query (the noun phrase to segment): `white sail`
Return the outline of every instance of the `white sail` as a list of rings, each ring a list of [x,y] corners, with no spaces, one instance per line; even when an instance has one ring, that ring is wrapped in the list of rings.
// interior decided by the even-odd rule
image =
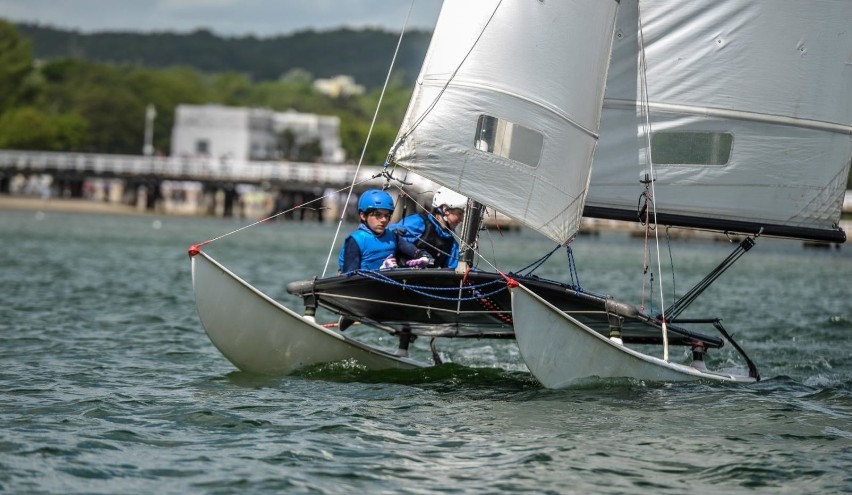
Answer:
[[[638,181],[645,172],[646,137],[643,128],[639,63],[638,14],[642,22],[655,175],[656,203],[661,223],[752,232],[831,240],[843,240],[837,228],[852,152],[852,1],[766,0],[623,0],[619,9],[601,127],[601,135],[587,198],[586,215],[636,220],[638,198],[645,187]]]
[[[610,54],[617,4],[616,0],[570,0],[548,1],[514,0],[445,0],[431,43],[394,151],[394,161],[406,168],[488,205],[561,243],[567,241],[578,229],[592,161],[597,142],[604,87]]]

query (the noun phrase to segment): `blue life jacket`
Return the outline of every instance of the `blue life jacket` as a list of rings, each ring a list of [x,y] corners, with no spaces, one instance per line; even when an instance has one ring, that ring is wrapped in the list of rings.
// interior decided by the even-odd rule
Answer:
[[[407,216],[399,222],[389,226],[388,230],[394,231],[403,239],[414,244],[418,249],[428,251],[435,260],[435,267],[456,268],[458,264],[459,254],[459,246],[452,232],[446,229],[439,224],[435,217],[427,212],[422,212]],[[407,260],[403,259],[403,263]]]
[[[348,236],[340,253],[338,263],[340,272],[346,272],[352,270],[344,270],[345,258],[346,260],[347,247],[352,246],[350,239],[354,240],[355,247],[360,251],[360,266],[355,269],[370,270],[376,270],[380,268],[384,260],[389,256],[394,254],[397,248],[397,235],[388,228],[383,235],[379,236],[362,223],[357,230]]]

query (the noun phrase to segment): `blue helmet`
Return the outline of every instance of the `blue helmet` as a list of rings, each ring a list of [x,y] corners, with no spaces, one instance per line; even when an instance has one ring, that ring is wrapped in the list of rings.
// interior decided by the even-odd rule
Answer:
[[[392,197],[386,192],[381,190],[373,189],[364,192],[360,197],[358,205],[358,212],[368,212],[377,209],[394,210],[394,203]]]

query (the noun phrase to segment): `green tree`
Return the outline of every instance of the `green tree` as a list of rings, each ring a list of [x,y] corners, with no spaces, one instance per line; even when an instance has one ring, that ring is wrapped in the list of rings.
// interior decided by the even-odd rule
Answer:
[[[341,112],[337,114],[341,120],[340,130],[341,136],[341,144],[347,156],[350,161],[357,162],[362,154],[363,147],[369,128],[369,122],[364,120],[349,112]]]
[[[17,105],[37,109],[49,129],[29,139],[19,136],[4,142],[28,143],[29,148],[41,139],[43,149],[87,150],[96,152],[138,154],[142,151],[145,121],[145,108],[150,104],[156,108],[157,116],[154,122],[154,144],[156,149],[169,151],[176,106],[180,104],[216,103],[239,106],[268,108],[278,111],[292,110],[323,115],[334,115],[340,118],[342,144],[350,160],[360,158],[381,91],[377,88],[364,95],[333,98],[318,91],[313,85],[313,76],[304,69],[291,69],[278,79],[255,83],[235,66],[234,70],[213,75],[201,73],[198,69],[182,66],[154,69],[131,65],[105,65],[83,60],[53,59],[26,73],[18,83]],[[365,163],[383,163],[401,122],[412,90],[400,76],[395,76],[386,90],[365,157]],[[287,154],[316,153],[311,147],[290,145]],[[190,38],[202,44],[212,41],[209,33],[200,32]],[[131,36],[112,40],[116,43],[137,40]],[[30,114],[33,127],[38,119]],[[244,40],[251,45],[259,40]]]
[[[110,76],[111,69],[84,61],[70,60],[55,60],[44,64],[39,70],[43,80],[40,93],[35,99],[35,103],[39,108],[60,113],[73,112],[79,113],[79,102],[88,91],[105,84],[118,83]]]
[[[296,110],[301,112],[326,113],[334,106],[330,98],[316,90],[313,86],[309,75],[303,71],[294,71],[277,81],[262,82],[251,87],[246,96],[240,103],[241,105],[268,108],[278,111]]]
[[[87,140],[87,124],[85,120],[75,114],[51,115],[32,107],[19,107],[5,112],[0,118],[0,148],[31,150],[46,150],[61,151],[78,150]]]
[[[22,38],[14,25],[0,19],[0,113],[14,102],[20,91],[21,85],[33,66],[33,59],[29,40]]]
[[[111,67],[79,61],[58,61],[45,65],[41,70],[44,80],[43,89],[37,100],[37,105],[43,112],[55,114],[75,114],[85,122],[88,130],[86,143],[80,146],[86,151],[136,154],[141,153],[144,137],[144,121],[146,101],[136,88],[131,87],[129,74],[133,73],[133,68]]]
[[[129,154],[140,154],[143,148],[144,140],[145,112],[147,104],[125,87],[112,87],[105,85],[88,89],[79,99],[77,110],[89,122],[90,128],[89,145],[98,152]]]
[[[168,153],[170,149],[172,129],[174,125],[175,108],[180,104],[200,104],[216,102],[217,100],[206,78],[197,70],[187,67],[174,67],[166,69],[156,70],[134,67],[127,74],[127,86],[140,100],[144,105],[152,104],[157,112],[153,132],[153,142],[155,149]]]
[[[210,86],[216,101],[226,105],[241,105],[245,102],[252,87],[252,82],[248,77],[242,74],[233,72],[227,72],[214,76]]]
[[[52,117],[56,132],[54,149],[58,151],[80,151],[84,150],[89,138],[89,124],[87,120],[76,114],[63,114]]]
[[[50,150],[54,148],[56,136],[56,129],[49,116],[37,109],[30,107],[23,107],[9,110],[0,116],[0,148],[31,150]]]
[[[365,164],[380,165],[384,163],[387,157],[389,151],[394,142],[398,130],[397,126],[385,123],[377,123],[374,128],[367,147],[367,152],[365,155]]]

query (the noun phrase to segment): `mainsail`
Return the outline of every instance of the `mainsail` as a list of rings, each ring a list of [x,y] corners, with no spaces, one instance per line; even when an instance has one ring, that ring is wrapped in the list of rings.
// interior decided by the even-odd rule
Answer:
[[[649,174],[646,157],[647,142],[644,109],[648,108],[658,219],[661,224],[765,234],[842,242],[846,235],[837,227],[852,156],[852,1],[758,0],[712,0],[687,2],[668,0],[622,0],[618,15],[598,145],[585,210],[587,216],[636,221],[638,200],[644,187],[639,181]],[[643,104],[641,60],[646,59],[647,104]],[[639,37],[640,15],[643,32]]]
[[[514,0],[445,0],[409,107],[392,154],[395,163],[494,208],[560,243],[567,242],[578,229],[599,131],[600,116],[618,2],[614,0],[570,0],[548,1]]]

